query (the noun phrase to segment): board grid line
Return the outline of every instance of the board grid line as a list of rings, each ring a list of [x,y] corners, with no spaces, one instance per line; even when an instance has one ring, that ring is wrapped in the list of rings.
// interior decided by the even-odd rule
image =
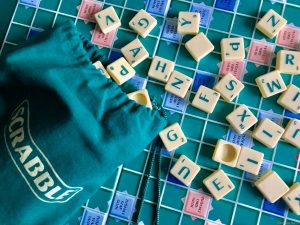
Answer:
[[[297,163],[297,168],[293,168],[280,163],[274,162],[275,157],[276,153],[277,146],[274,150],[271,162],[272,164],[281,166],[286,167],[290,169],[294,169],[295,170],[294,177],[294,181],[296,180],[298,172],[299,160],[300,162],[299,157]],[[0,55],[2,52],[5,44],[16,45],[16,43],[10,42],[6,40],[10,29],[11,24],[16,24],[20,25],[22,23],[16,23],[13,21],[16,11],[17,8],[20,3],[18,2],[14,12],[14,14],[8,30],[5,37],[5,40],[2,45],[1,48]],[[62,0],[60,0],[60,3],[56,11],[52,11],[55,12],[55,19],[53,22],[53,27],[56,21],[57,15],[61,14],[64,15],[59,11],[60,5]],[[36,10],[34,16],[31,23],[30,28],[28,32],[28,36],[30,31],[33,27],[34,20],[36,15],[37,11],[41,9],[37,5]],[[284,12],[285,6],[288,5],[292,6],[300,8],[298,7],[300,6],[294,6],[293,4],[279,1],[274,1],[285,5],[283,6],[282,15]],[[261,112],[269,112],[261,109],[263,99],[261,98],[257,113],[258,114]],[[285,224],[288,218],[291,221],[293,221],[293,219],[288,217],[288,212],[286,211],[284,218],[284,222]],[[197,153],[197,158],[199,154],[201,149],[200,145],[207,143],[200,141],[199,147]],[[159,37],[157,43],[156,41],[156,45],[155,52],[157,52],[157,48],[159,43],[159,40],[163,40],[163,38]],[[183,121],[185,116],[190,114],[186,114],[186,109],[185,109],[182,117],[181,124]],[[282,113],[281,118],[291,118],[286,116],[285,115],[285,109]],[[209,115],[207,115],[205,120],[207,124],[208,121],[214,122],[213,120],[209,120]],[[196,73],[200,71],[198,68],[198,64],[197,62],[197,66],[194,72],[194,77]],[[244,179],[244,175],[242,175],[239,190],[241,186]],[[181,0],[178,1],[187,2],[192,6],[193,2]],[[270,63],[268,67],[268,71],[270,71],[270,69],[274,67]],[[183,46],[181,42],[178,46],[177,51],[178,52],[180,47]],[[236,199],[235,204],[235,211],[238,204],[238,202]],[[124,5],[122,13],[124,12],[125,7],[127,0],[126,0],[124,4]],[[224,11],[227,13],[232,13],[231,12],[224,10],[217,9],[217,10]],[[236,107],[238,103],[237,104],[238,99],[236,99],[234,106],[235,107]],[[260,217],[262,212],[266,212],[262,210],[262,206],[261,204],[260,215]],[[238,10],[235,10],[234,15],[239,15],[241,14],[235,12]],[[293,75],[290,80],[290,83],[294,82],[293,81]],[[246,60],[245,69],[247,64],[247,63],[252,61]],[[76,21],[82,18],[78,18],[78,14],[77,13],[76,20]],[[254,30],[253,33],[252,38],[249,39],[253,41],[254,34]],[[202,136],[204,136],[205,130],[206,129],[203,129]],[[234,19],[232,19],[231,30],[233,25]],[[206,34],[208,32],[209,28],[207,26],[206,30]],[[163,25],[160,33],[161,35],[164,26]],[[158,82],[153,82],[150,78],[149,82],[157,83]],[[277,46],[281,46],[275,42],[274,44]],[[181,217],[182,219],[183,212],[181,212]],[[276,214],[275,215],[275,216],[280,217],[282,217]],[[259,12],[257,19],[256,17],[257,21],[259,17]],[[175,66],[181,67],[181,65],[177,65]],[[274,113],[274,115],[278,115],[278,113]],[[112,5],[113,4],[108,3],[108,5]],[[128,10],[134,10],[132,9],[128,8]],[[28,25],[22,24],[26,27]],[[186,67],[190,70],[192,68]],[[253,107],[253,109],[257,109],[258,108]],[[199,118],[203,120],[203,118],[199,117]],[[262,3],[263,0],[261,0],[261,5]],[[232,224],[233,222],[233,218],[231,223]],[[229,36],[230,34],[232,32],[229,32]],[[176,58],[177,56],[179,54],[176,54]],[[249,83],[249,84],[253,85],[254,84]],[[182,41],[182,37],[181,36],[181,41]],[[192,92],[188,93],[191,94]],[[192,114],[189,115],[193,116]],[[188,138],[191,140],[193,139]],[[238,193],[237,198],[238,200],[238,197]]]

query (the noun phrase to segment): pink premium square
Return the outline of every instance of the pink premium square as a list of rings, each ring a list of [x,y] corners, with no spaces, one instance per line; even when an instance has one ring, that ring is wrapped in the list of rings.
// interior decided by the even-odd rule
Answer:
[[[114,40],[116,31],[112,31],[106,34],[102,33],[102,32],[98,26],[96,26],[94,31],[93,34],[92,38],[92,42],[100,46],[112,47],[111,46]]]
[[[80,10],[78,17],[84,20],[89,21],[95,21],[94,14],[98,12],[102,9],[103,5],[101,2],[94,1],[88,0],[83,0],[81,5]]]
[[[272,57],[274,51],[274,47],[273,45],[266,42],[254,41],[253,41],[250,48],[249,55],[249,60],[254,61],[252,62],[260,63],[268,65]]]
[[[210,208],[212,198],[204,193],[192,191],[189,191],[188,194],[184,209],[184,213],[185,212],[189,213],[198,217],[206,218]]]
[[[287,47],[291,48],[298,49],[300,45],[300,29],[298,28],[293,27],[289,26],[287,26],[283,28],[279,33],[277,41],[277,44]]]
[[[207,225],[220,225],[217,223],[213,223],[208,221],[204,224]],[[221,223],[220,222],[220,224],[221,224]]]
[[[220,73],[222,77],[224,75],[231,73],[239,80],[241,80],[242,76],[244,72],[245,61],[224,61],[222,64]]]

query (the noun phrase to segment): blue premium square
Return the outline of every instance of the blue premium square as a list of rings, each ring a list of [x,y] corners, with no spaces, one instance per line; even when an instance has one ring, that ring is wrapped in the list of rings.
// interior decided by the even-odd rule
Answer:
[[[276,214],[282,216],[284,216],[286,210],[286,206],[285,202],[281,199],[280,199],[274,203],[271,203],[265,199],[264,202],[263,206],[263,210]]]
[[[115,195],[114,199],[112,204],[110,213],[115,216],[129,220],[134,210],[134,205],[135,199],[133,196],[126,194],[128,193],[117,192]]]
[[[216,8],[222,9],[230,11],[235,11],[236,7],[238,1],[236,0],[216,0],[215,7]]]
[[[109,57],[109,61],[110,63],[113,62],[122,57],[122,54],[120,52],[112,50],[110,56]]]
[[[145,89],[147,83],[147,79],[143,78],[139,76],[135,75],[135,76],[131,78],[128,82],[129,83],[133,85],[133,86],[139,90],[144,89]]]
[[[185,109],[187,105],[187,102],[183,99],[168,92],[166,92],[164,97],[163,104],[163,108],[169,110],[179,112],[183,112]]]
[[[232,143],[237,144],[241,146],[246,146],[244,147],[252,148],[254,146],[253,139],[250,133],[248,132],[243,133],[245,134],[239,134],[237,133],[233,130],[229,129],[227,136],[227,141],[231,142]]]
[[[200,21],[200,25],[205,27],[209,26],[211,19],[211,17],[213,10],[212,8],[204,5],[205,4],[199,4],[196,3],[192,4],[191,12],[199,12],[201,17]]]
[[[153,14],[162,16],[166,15],[167,12],[169,8],[171,0],[149,0],[147,9],[145,10],[148,12]]]
[[[102,224],[104,220],[104,214],[102,212],[87,208],[85,208],[81,221],[80,225],[92,225],[96,224],[98,225],[102,225]]]
[[[39,5],[40,0],[20,0],[20,3],[22,3],[29,6],[35,6]]]
[[[285,111],[285,116],[292,118],[299,119],[300,121],[300,112],[299,114],[295,114],[291,112],[288,110]]]
[[[177,19],[171,19],[167,18],[165,22],[165,23],[162,34],[162,38],[164,38],[170,41],[179,42],[180,38],[181,38],[181,34],[178,34],[177,31]]]
[[[209,88],[213,88],[213,85],[214,87],[216,81],[216,77],[213,76],[209,74],[200,72],[197,72],[195,76],[192,88],[193,93],[194,92],[196,92],[201,85],[203,85]]]
[[[36,28],[31,28],[28,34],[28,38],[30,38],[42,32],[44,30]]]

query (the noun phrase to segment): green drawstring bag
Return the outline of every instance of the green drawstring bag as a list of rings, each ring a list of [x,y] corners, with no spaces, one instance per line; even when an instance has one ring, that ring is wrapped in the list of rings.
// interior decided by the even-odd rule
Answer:
[[[68,22],[47,33],[43,33],[7,55],[2,59],[0,77],[0,220],[0,225],[57,225],[66,223],[71,216],[88,198],[92,196],[119,165],[133,159],[147,146],[166,125],[166,121],[157,110],[151,110],[128,99],[126,94],[112,81],[101,74],[92,64],[96,60],[105,61],[100,51],[80,34],[72,22]]]

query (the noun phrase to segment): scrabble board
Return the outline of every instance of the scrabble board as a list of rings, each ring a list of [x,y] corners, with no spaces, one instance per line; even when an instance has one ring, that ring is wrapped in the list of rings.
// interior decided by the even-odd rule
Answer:
[[[150,97],[156,100],[165,110],[169,123],[179,122],[188,140],[187,144],[170,153],[161,148],[161,162],[160,179],[161,195],[158,202],[159,206],[160,224],[179,224],[184,225],[203,224],[207,225],[224,224],[263,225],[300,224],[300,217],[290,211],[282,199],[273,204],[264,199],[252,183],[267,170],[271,168],[278,173],[289,186],[300,181],[300,163],[299,150],[281,140],[274,149],[269,149],[251,138],[252,129],[241,136],[230,128],[225,117],[241,104],[246,104],[259,119],[269,118],[276,123],[285,126],[290,118],[300,118],[300,114],[294,114],[280,107],[276,102],[278,95],[263,100],[255,82],[255,78],[274,69],[275,63],[275,54],[282,49],[300,50],[300,21],[297,17],[300,13],[299,0],[174,0],[106,0],[102,1],[86,0],[19,0],[16,7],[0,51],[4,54],[19,43],[66,20],[72,20],[86,37],[99,46],[111,62],[122,56],[119,49],[138,36],[128,27],[128,22],[140,9],[144,9],[157,19],[157,26],[146,39],[139,37],[151,57],[136,67],[137,75],[129,81],[138,89],[147,87]],[[86,204],[81,207],[68,223],[70,225],[83,224],[131,224],[144,186],[146,168],[151,162],[151,144],[133,161],[118,168],[113,175]],[[257,150],[265,154],[259,176],[255,176],[237,169],[218,164],[212,160],[213,151],[218,139],[222,139]],[[191,106],[191,102],[199,86],[213,87],[220,77],[229,72],[244,83],[245,88],[231,104],[220,99],[213,114],[207,114]],[[184,43],[192,37],[188,35],[182,36],[176,33],[177,16],[179,11],[201,12],[200,31],[205,33],[215,46],[214,51],[198,63],[191,57],[184,47]],[[175,69],[191,77],[194,81],[185,100],[165,92],[163,83],[148,78],[147,72],[154,54],[176,62]],[[218,168],[223,169],[236,187],[232,192],[219,201],[214,200],[202,183],[205,178]],[[201,166],[201,170],[189,188],[185,186],[169,174],[171,167],[182,153]],[[261,16],[271,8],[288,20],[288,24],[272,41],[255,29],[255,25]],[[241,61],[222,63],[220,55],[220,40],[229,37],[244,37],[247,58]],[[115,32],[111,32],[106,35],[101,33],[93,18],[93,13],[112,5],[121,19],[123,25]],[[142,208],[140,215],[140,224],[153,224],[153,217],[157,200],[154,195],[157,180],[154,174],[150,174]],[[292,83],[300,87],[300,76],[282,75],[286,85]]]

